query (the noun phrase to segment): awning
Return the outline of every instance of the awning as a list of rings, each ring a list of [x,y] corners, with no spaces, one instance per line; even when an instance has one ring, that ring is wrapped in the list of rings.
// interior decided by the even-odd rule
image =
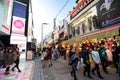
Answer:
[[[112,36],[120,34],[119,33],[120,24],[115,24],[117,25],[113,25],[109,27],[107,27],[99,30],[93,31],[95,32],[88,33],[83,35],[77,36],[73,38],[63,42],[65,44],[71,44],[77,42],[84,41],[85,40],[89,40],[94,38],[98,38],[99,39],[100,38]]]

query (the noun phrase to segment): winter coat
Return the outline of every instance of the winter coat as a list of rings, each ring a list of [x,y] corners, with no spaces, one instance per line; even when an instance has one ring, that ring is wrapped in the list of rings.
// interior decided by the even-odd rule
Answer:
[[[100,57],[98,51],[92,51],[91,54],[92,54],[92,58],[95,63],[95,64],[99,64],[101,62]]]

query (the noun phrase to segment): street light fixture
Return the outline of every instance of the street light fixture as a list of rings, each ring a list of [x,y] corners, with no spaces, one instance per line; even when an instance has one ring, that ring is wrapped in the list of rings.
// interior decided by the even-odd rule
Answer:
[[[41,30],[41,53],[43,49],[43,25],[48,25],[50,23],[42,23]]]

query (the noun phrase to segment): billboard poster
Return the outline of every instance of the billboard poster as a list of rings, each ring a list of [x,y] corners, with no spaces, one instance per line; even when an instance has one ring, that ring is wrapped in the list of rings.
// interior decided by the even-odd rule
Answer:
[[[97,3],[96,7],[97,5],[97,10],[98,18],[100,23],[100,27],[102,28],[107,26],[115,24],[120,22],[120,5],[119,7],[120,3],[120,0],[101,0]]]
[[[23,3],[16,1],[14,3],[13,10],[14,8],[13,15],[14,16],[21,17],[22,18],[26,18],[26,10],[27,6],[26,8],[27,5]]]
[[[12,34],[19,34],[24,35],[25,29],[25,19],[23,18],[21,18],[13,16],[12,29]]]

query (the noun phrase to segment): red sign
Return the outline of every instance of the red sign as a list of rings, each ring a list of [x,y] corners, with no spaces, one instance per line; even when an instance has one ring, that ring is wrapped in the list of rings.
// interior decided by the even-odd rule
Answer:
[[[4,25],[2,25],[2,29],[3,28],[8,31],[10,29]]]
[[[93,1],[95,0],[83,0],[79,3],[78,4],[75,8],[75,9],[72,10],[70,14],[70,16],[74,16],[75,14],[81,10],[86,6]],[[83,6],[84,6],[84,7],[83,8]]]

